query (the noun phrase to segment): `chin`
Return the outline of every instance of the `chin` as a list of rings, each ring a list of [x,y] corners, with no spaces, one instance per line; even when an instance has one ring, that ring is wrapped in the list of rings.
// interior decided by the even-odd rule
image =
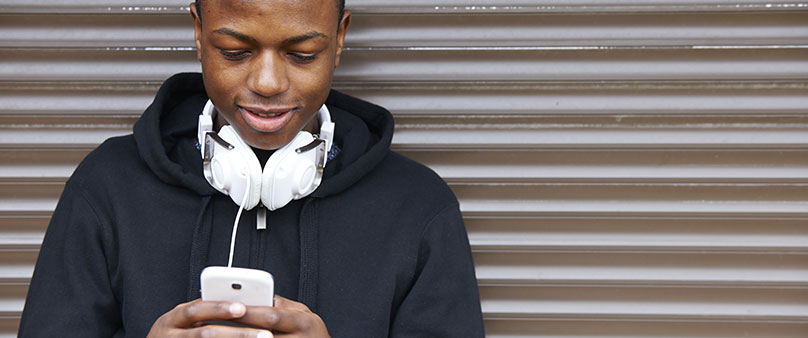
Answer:
[[[259,149],[272,151],[280,148],[291,142],[291,138],[289,141],[281,143],[275,142],[268,142],[264,141],[260,142],[251,142],[247,141],[248,144],[253,147]]]

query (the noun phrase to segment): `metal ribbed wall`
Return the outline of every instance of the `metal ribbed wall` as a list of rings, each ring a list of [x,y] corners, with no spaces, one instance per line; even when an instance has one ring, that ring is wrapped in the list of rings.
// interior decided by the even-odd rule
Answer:
[[[448,181],[460,199],[474,251],[488,337],[808,337],[808,3],[796,1],[697,0],[573,0],[497,1],[425,0],[347,0],[355,14],[343,62],[335,77],[336,88],[388,107],[397,118],[395,149],[432,167]],[[164,78],[179,71],[198,71],[186,3],[167,0],[129,1],[96,0],[58,1],[3,0],[0,4],[0,337],[14,336],[41,237],[66,179],[86,153],[107,137],[128,132]]]

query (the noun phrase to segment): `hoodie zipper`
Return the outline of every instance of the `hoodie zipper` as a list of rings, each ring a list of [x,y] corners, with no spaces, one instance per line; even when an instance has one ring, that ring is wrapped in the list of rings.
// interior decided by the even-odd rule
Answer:
[[[263,230],[267,230],[268,218],[268,209],[260,203],[259,204],[256,210],[256,232],[250,237],[253,237],[249,262],[249,267],[265,270],[264,264],[265,260],[264,249],[265,236],[268,234]]]
[[[267,209],[262,205],[264,204],[259,203],[256,215],[257,215],[256,228],[258,230],[266,230],[267,228]]]

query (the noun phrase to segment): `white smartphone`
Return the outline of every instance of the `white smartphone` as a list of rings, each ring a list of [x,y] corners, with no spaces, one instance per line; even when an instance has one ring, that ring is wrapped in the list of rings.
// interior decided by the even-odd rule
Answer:
[[[274,306],[274,280],[272,275],[265,271],[253,269],[241,268],[231,268],[220,266],[207,267],[202,271],[200,279],[202,300],[209,301],[224,301],[239,302],[248,306]]]

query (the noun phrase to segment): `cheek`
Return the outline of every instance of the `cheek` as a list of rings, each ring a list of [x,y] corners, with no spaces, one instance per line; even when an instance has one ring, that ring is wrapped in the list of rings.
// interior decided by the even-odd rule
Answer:
[[[307,69],[297,69],[293,72],[289,72],[290,77],[290,81],[296,84],[295,87],[302,92],[305,92],[307,96],[322,96],[323,92],[327,95],[329,88],[330,90],[332,73],[328,63],[324,63],[317,65],[313,65]]]
[[[234,67],[221,63],[223,62],[211,61],[209,57],[206,61],[202,62],[202,69],[206,90],[211,98],[215,100],[221,100],[232,96],[236,85],[239,81],[240,72],[238,67]],[[225,102],[219,102],[220,104]]]

